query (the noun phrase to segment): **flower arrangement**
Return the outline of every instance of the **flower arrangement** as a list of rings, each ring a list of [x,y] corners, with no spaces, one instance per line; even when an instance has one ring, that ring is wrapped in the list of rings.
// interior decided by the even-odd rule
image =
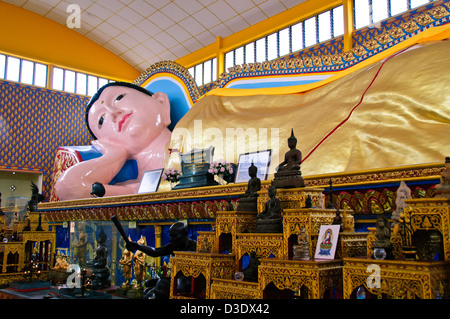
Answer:
[[[163,174],[162,173],[162,178],[167,181],[171,183],[175,183],[179,181],[181,175],[182,175],[180,171],[176,169],[172,168],[165,170]]]
[[[221,175],[224,177],[230,176],[232,175],[234,171],[233,169],[233,165],[227,161],[213,161],[215,162],[211,163],[208,172],[214,175]]]
[[[235,167],[236,165],[227,161],[214,161],[214,162],[210,164],[210,169],[209,167],[208,172],[212,174],[217,176],[218,179],[220,184],[225,184],[230,182],[234,177],[234,173]]]

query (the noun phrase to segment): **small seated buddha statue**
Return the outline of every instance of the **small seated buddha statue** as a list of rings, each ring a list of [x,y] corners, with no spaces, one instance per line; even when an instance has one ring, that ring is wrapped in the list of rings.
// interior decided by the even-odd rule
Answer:
[[[273,185],[271,185],[268,190],[269,200],[265,204],[264,211],[257,215],[257,221],[255,231],[257,233],[277,233],[282,232],[282,223],[281,212],[282,214],[281,202],[276,196],[276,187]]]
[[[308,234],[307,233],[305,228],[302,228],[299,235],[297,237],[297,244],[293,245],[293,259],[308,260],[310,259],[310,252],[309,247],[310,239]]]
[[[295,171],[300,170],[300,165],[302,161],[302,152],[296,148],[297,142],[297,138],[294,136],[293,129],[291,131],[291,135],[288,139],[288,143],[289,151],[285,153],[284,161],[279,164],[277,172],[284,171],[292,170]]]
[[[303,178],[300,170],[300,166],[302,161],[302,154],[300,150],[296,148],[297,143],[297,139],[294,135],[293,128],[291,131],[291,135],[288,139],[288,143],[289,151],[285,152],[284,161],[279,164],[277,168],[277,172],[274,174],[274,178],[273,182],[276,188],[296,188],[305,186]]]
[[[252,163],[250,167],[249,167],[248,171],[250,178],[248,182],[247,189],[245,193],[240,195],[238,204],[237,211],[257,211],[257,199],[259,196],[258,191],[262,190],[261,189],[261,180],[257,176],[257,167]]]

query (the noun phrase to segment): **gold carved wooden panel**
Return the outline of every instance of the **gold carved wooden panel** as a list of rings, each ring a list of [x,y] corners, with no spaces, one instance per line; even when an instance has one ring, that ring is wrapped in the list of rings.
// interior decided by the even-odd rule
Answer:
[[[395,298],[404,298],[411,299],[417,297],[423,299],[435,299],[439,293],[442,296],[448,295],[449,285],[448,281],[450,273],[449,268],[450,263],[437,261],[433,262],[424,262],[397,260],[378,260],[366,258],[344,258],[343,277],[343,297],[348,300],[356,288],[362,286],[374,295],[381,295],[385,294]],[[376,275],[379,281],[372,281]]]
[[[341,260],[321,261],[278,260],[272,259],[262,259],[258,271],[258,279],[262,291],[269,283],[273,283],[279,290],[288,289],[296,291],[304,286],[308,288],[310,299],[321,299],[327,289],[333,289],[342,290],[342,271]]]

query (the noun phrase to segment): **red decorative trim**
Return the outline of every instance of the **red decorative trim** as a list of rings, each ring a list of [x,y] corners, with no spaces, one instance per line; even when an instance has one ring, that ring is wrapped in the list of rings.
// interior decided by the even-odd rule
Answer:
[[[363,93],[359,101],[351,110],[346,118],[342,121],[323,138],[307,155],[303,158],[302,163],[328,138],[340,127],[348,121],[354,111],[362,102],[366,94],[373,84],[378,76],[381,70],[387,61],[396,56],[402,53],[409,48],[406,48],[390,56],[383,61],[372,80],[368,86]]]

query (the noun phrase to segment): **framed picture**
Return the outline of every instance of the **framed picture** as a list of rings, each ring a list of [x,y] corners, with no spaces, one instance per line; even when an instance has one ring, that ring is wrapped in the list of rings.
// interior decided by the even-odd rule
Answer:
[[[316,259],[326,259],[333,260],[335,256],[336,247],[337,247],[340,225],[321,225],[320,230],[314,257]]]
[[[252,163],[257,167],[257,177],[261,180],[267,180],[268,176],[269,169],[271,162],[272,149],[267,150],[248,153],[240,154],[235,179],[235,183],[247,182],[250,178],[248,173],[248,169]]]
[[[159,186],[162,174],[164,169],[162,167],[161,169],[157,169],[149,171],[144,172],[143,178],[142,179],[138,190],[138,194],[147,193],[152,193],[157,191]]]

